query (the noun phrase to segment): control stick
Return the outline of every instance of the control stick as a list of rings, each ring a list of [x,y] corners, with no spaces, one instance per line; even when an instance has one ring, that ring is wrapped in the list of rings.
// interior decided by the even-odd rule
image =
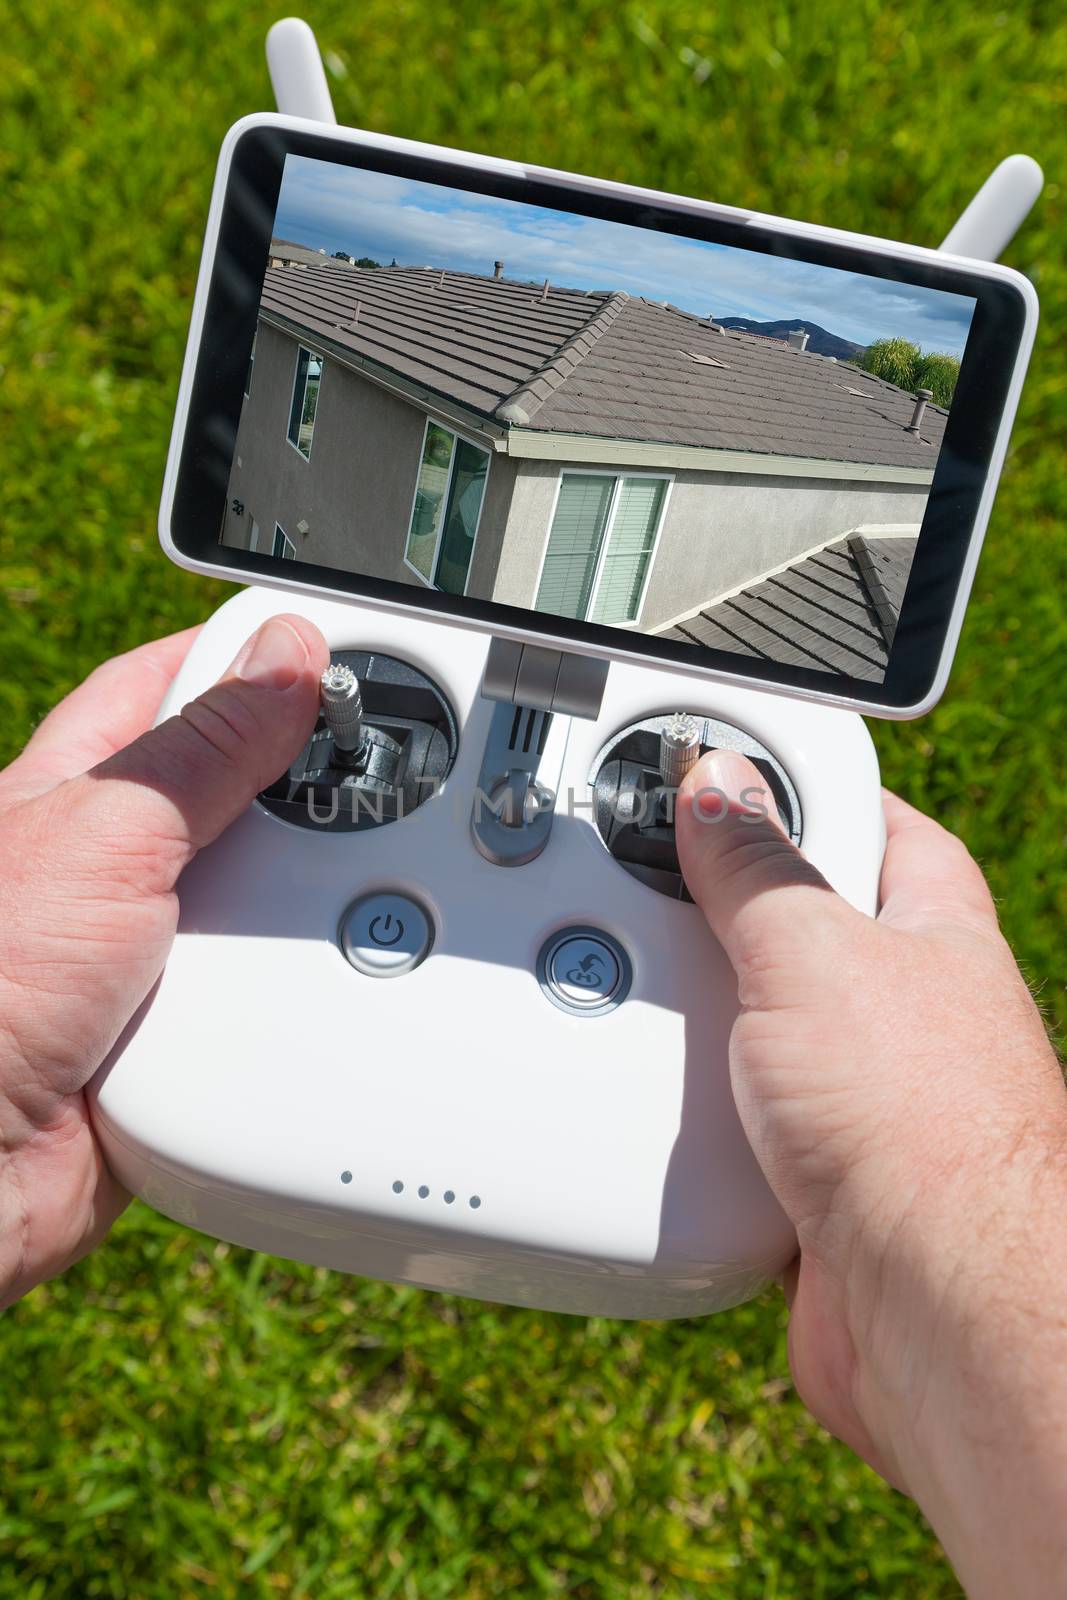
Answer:
[[[701,753],[700,728],[696,718],[683,712],[673,714],[660,732],[659,770],[662,783],[670,792],[679,789],[687,773],[696,763]]]
[[[347,763],[354,763],[363,755],[367,741],[363,720],[363,702],[359,681],[354,671],[344,663],[333,663],[325,669],[320,680],[322,708],[326,724],[333,739],[335,751]]]
[[[450,771],[456,750],[455,715],[436,684],[411,663],[383,652],[348,649],[335,652],[319,683],[320,713],[307,744],[286,772],[258,796],[262,806],[292,824],[318,832],[349,832],[391,823],[410,814],[435,793]]]

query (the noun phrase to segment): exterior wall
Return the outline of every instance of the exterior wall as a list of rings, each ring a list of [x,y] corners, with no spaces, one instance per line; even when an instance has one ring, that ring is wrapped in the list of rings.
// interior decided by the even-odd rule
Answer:
[[[259,526],[259,549],[269,551],[275,523],[280,523],[302,560],[422,587],[403,559],[424,437],[426,413],[327,357],[322,378],[310,462],[288,443],[287,432],[299,341],[261,322],[250,396],[244,403],[228,492],[222,543],[247,549],[253,518]],[[926,487],[678,470],[674,479],[638,626],[650,630],[861,523],[921,523],[927,497]],[[468,595],[531,608],[535,599],[562,464],[492,454],[467,588]],[[583,470],[614,474],[616,466],[583,464]],[[244,502],[244,515],[235,517],[230,502]]]
[[[929,493],[921,486],[686,471],[674,472],[674,483],[655,553],[638,626],[648,631],[708,600],[863,523],[921,523]],[[513,496],[506,546],[502,553],[492,599],[513,605],[533,606],[561,471],[571,470],[564,463],[523,460]],[[616,474],[618,467],[582,463],[582,470]]]
[[[281,524],[301,560],[421,586],[421,580],[403,561],[423,443],[426,413],[326,357],[309,461],[288,442],[287,433],[299,342],[262,322],[259,327],[250,396],[244,402],[228,491],[222,544],[248,548],[253,518],[259,525],[259,549],[268,551],[276,522]],[[496,566],[510,509],[515,463],[505,457],[492,456],[473,556],[468,593],[490,596],[496,579]],[[236,518],[229,503],[236,499],[244,503],[244,515]],[[309,524],[306,535],[297,530],[301,520]]]

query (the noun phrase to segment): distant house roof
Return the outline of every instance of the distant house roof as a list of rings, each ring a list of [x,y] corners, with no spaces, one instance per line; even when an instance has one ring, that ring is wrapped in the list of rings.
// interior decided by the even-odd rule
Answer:
[[[840,672],[880,683],[885,671],[916,545],[916,536],[868,536],[854,532],[719,601],[705,605],[669,627],[656,631],[659,637],[750,655],[788,665]]]
[[[948,413],[928,404],[919,437],[906,430],[915,406],[911,395],[861,370],[766,338],[728,330],[678,309],[613,291],[589,292],[432,268],[357,268],[319,256],[315,265],[267,269],[262,298],[263,314],[298,332],[327,341],[371,372],[394,375],[405,385],[455,404],[498,427],[890,466],[933,470]]]
[[[290,241],[279,239],[271,239],[269,257],[271,262],[281,261],[287,264],[301,264],[305,266],[320,265],[327,259],[325,253]]]

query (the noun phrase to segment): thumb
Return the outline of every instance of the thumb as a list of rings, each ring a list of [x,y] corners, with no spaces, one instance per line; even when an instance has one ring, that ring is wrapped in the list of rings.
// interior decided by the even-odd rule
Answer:
[[[329,659],[329,650],[317,627],[297,615],[271,617],[246,643],[222,679],[176,714],[73,782],[82,789],[83,813],[91,833],[106,833],[112,860],[126,845],[141,869],[155,880],[137,885],[152,890],[169,889],[188,860],[246,810],[256,795],[285,771],[311,733],[319,706],[319,679]]]
[[[810,957],[825,937],[848,931],[855,914],[784,834],[770,788],[754,764],[736,752],[721,749],[708,752],[686,776],[678,796],[675,825],[678,854],[685,883],[740,977],[756,972],[779,973],[791,968],[800,979],[810,969]]]

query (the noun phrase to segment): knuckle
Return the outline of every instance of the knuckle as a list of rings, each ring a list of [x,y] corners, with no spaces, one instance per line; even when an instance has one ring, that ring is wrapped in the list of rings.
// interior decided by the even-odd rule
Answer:
[[[226,684],[219,684],[183,708],[178,720],[192,731],[203,754],[209,759],[229,766],[244,767],[260,741],[264,731],[249,698]]]
[[[722,831],[719,838],[715,864],[715,878],[721,885],[742,877],[753,893],[776,886],[805,885],[826,888],[826,882],[821,873],[787,840],[769,823],[747,824],[738,820]]]

